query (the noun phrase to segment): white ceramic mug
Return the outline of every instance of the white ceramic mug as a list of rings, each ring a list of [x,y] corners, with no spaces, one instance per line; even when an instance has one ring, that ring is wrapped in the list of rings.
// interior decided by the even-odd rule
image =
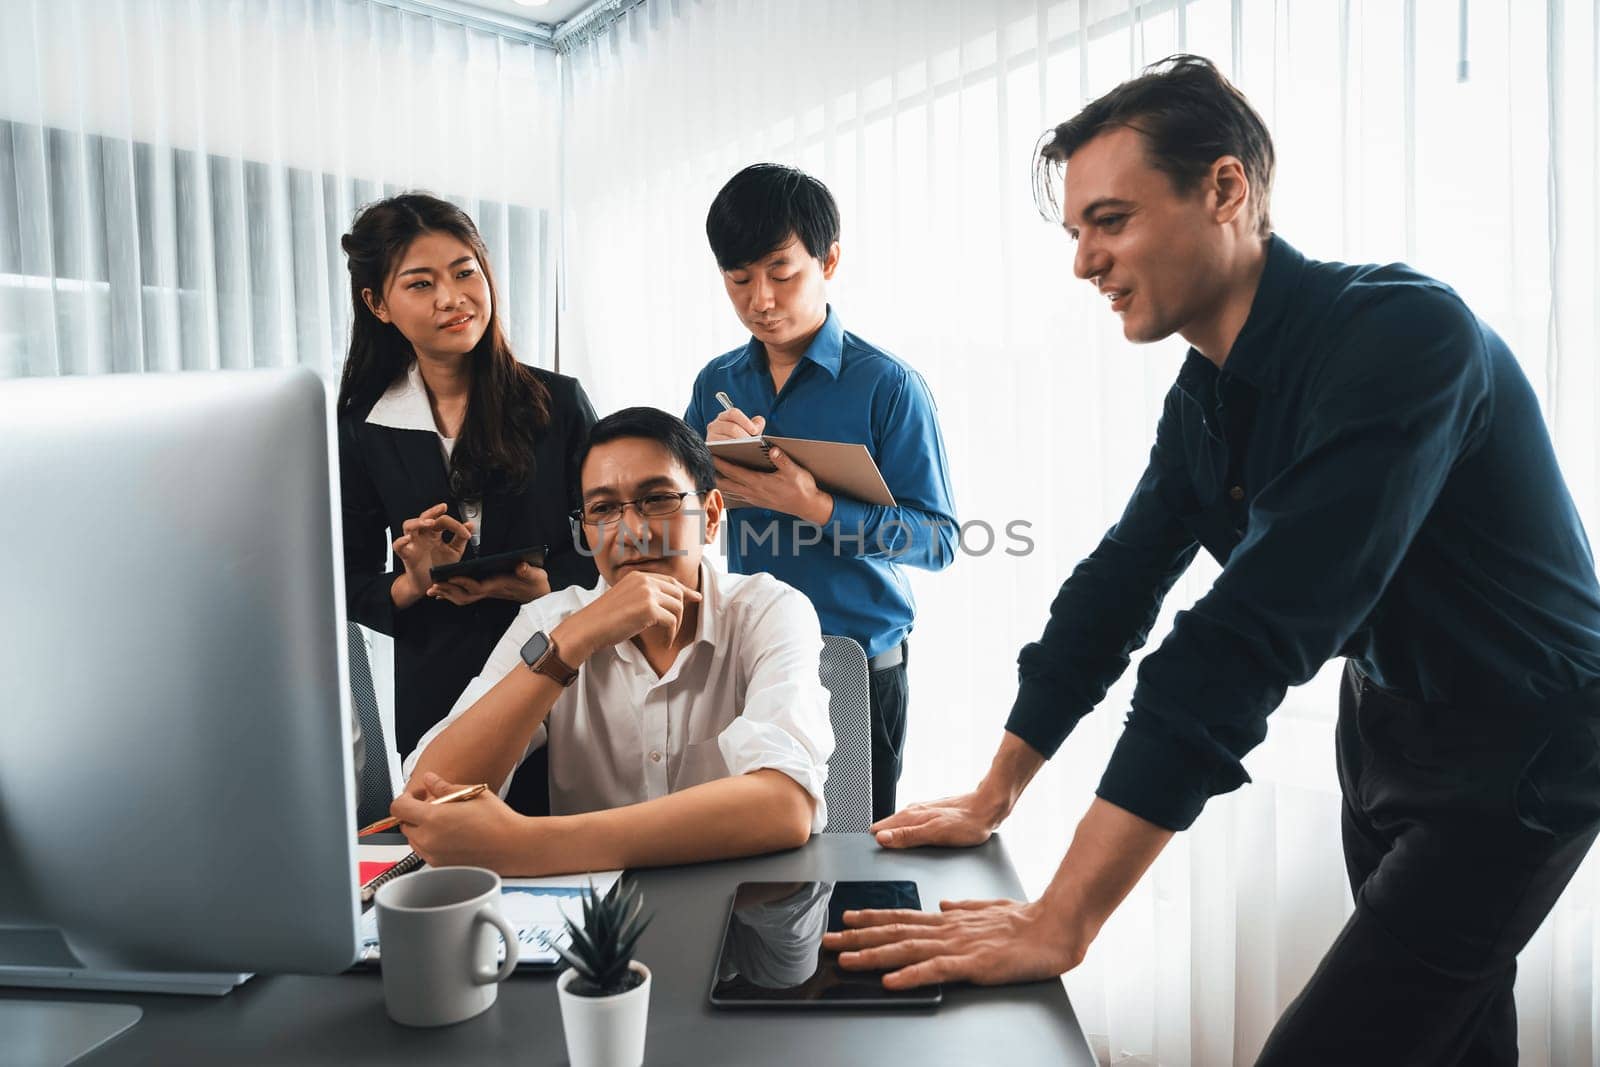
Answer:
[[[375,896],[384,994],[389,1017],[407,1026],[440,1026],[464,1021],[485,1011],[497,1000],[498,984],[512,973],[518,960],[517,933],[500,911],[501,879],[491,870],[472,867],[426,868],[394,880],[381,887]],[[505,961],[496,967],[496,933],[505,941]]]

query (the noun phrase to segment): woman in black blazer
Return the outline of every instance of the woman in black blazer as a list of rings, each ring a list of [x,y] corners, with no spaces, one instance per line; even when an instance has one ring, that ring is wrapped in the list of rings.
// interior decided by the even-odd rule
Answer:
[[[429,196],[408,193],[365,206],[342,241],[351,278],[354,323],[338,403],[346,594],[349,618],[395,639],[395,741],[402,758],[451,708],[523,604],[567,585],[592,586],[598,576],[592,560],[576,549],[567,515],[580,504],[575,458],[596,416],[578,380],[517,363],[504,336],[486,250],[472,219],[453,205]],[[524,564],[507,576],[433,584],[428,571],[441,563],[540,546],[547,550],[544,568]]]

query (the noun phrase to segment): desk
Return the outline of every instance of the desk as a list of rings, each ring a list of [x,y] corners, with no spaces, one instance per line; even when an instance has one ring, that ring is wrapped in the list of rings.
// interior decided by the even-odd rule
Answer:
[[[639,872],[647,912],[657,915],[635,952],[653,971],[645,1063],[652,1065],[774,1064],[798,1067],[898,1063],[927,1067],[1000,1063],[1091,1067],[1095,1062],[1059,979],[1008,988],[948,987],[941,1007],[933,1011],[804,1010],[712,1010],[707,997],[722,927],[735,885],[740,881],[827,879],[910,879],[916,881],[926,909],[941,899],[1021,897],[1020,885],[998,836],[976,850],[883,851],[865,834],[823,834],[799,850],[750,859]],[[390,1022],[384,1012],[379,975],[257,977],[223,998],[201,998],[3,990],[0,997],[137,1003],[146,1014],[135,1028],[79,1062],[86,1066],[137,1064],[562,1064],[567,1063],[553,974],[518,974],[502,985],[497,1003],[483,1015],[453,1027],[415,1031]]]

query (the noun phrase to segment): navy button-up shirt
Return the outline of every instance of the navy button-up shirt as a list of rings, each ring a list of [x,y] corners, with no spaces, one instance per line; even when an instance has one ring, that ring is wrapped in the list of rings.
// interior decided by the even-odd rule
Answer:
[[[1264,738],[1267,718],[1290,686],[1306,682],[1334,655],[1350,656],[1375,681],[1415,700],[1497,707],[1511,715],[1600,679],[1600,599],[1592,553],[1560,471],[1535,395],[1508,348],[1449,288],[1402,265],[1358,266],[1310,261],[1274,236],[1249,316],[1221,371],[1192,348],[1165,402],[1149,464],[1122,517],[1061,587],[1042,637],[1019,655],[1020,689],[1006,728],[1048,757],[1101,698],[1148,636],[1165,594],[1202,546],[1224,566],[1216,582],[1141,664],[1130,715],[1098,789],[1099,796],[1167,829],[1187,828],[1211,796],[1249,781],[1239,759]]]
[[[702,434],[722,410],[714,395],[723,390],[748,417],[764,416],[766,434],[865,444],[898,506],[870,505],[835,493],[832,517],[821,527],[765,508],[732,508],[725,532],[729,569],[737,573],[768,572],[806,593],[817,610],[824,633],[853,637],[871,658],[896,646],[912,628],[915,605],[901,565],[939,570],[953,562],[958,535],[947,462],[932,396],[919,373],[904,363],[846,330],[830,306],[824,323],[779,393],[775,391],[763,344],[756,339],[711,361],[697,377],[684,421]]]

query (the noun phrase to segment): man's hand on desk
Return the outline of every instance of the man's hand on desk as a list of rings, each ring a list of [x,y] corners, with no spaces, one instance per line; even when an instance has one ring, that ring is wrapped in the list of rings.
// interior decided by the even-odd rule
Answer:
[[[522,873],[530,851],[533,820],[516,813],[491,789],[467,801],[434,805],[428,800],[456,791],[462,787],[428,771],[391,804],[391,814],[400,819],[400,827],[414,851],[432,866],[468,865],[486,867],[503,874]]]
[[[1028,783],[1044,763],[1044,756],[1009,731],[1002,735],[1002,740],[988,772],[972,792],[929,802],[914,804],[872,825],[869,829],[880,846],[888,848],[936,847],[970,847],[983,844],[1008,816]]]
[[[767,454],[777,469],[771,472],[753,470],[719,458],[715,460],[718,486],[726,496],[739,501],[744,505],[759,507],[795,516],[819,526],[826,524],[833,514],[834,501],[832,496],[818,487],[812,475],[776,447]]]
[[[911,805],[869,827],[879,845],[888,848],[909,848],[922,846],[971,847],[985,843],[1009,811],[1009,807],[979,791]]]
[[[848,970],[887,970],[882,983],[889,989],[902,989],[942,982],[965,981],[983,986],[1040,980],[1060,975],[1080,964],[1094,934],[1071,915],[1056,915],[1042,902],[1026,903],[1004,900],[986,901],[942,901],[939,914],[908,910],[845,911],[843,918],[848,930],[823,935],[823,949],[840,952],[840,966]]]
[[[940,914],[906,910],[844,912],[845,931],[824,934],[823,948],[841,952],[840,965],[847,970],[888,970],[882,982],[891,989],[948,981],[994,984],[1035,980],[1060,975],[1080,963],[1098,931],[1173,836],[1173,832],[1097,797],[1079,824],[1068,852],[1041,899],[1027,904],[1004,900],[942,902]]]

